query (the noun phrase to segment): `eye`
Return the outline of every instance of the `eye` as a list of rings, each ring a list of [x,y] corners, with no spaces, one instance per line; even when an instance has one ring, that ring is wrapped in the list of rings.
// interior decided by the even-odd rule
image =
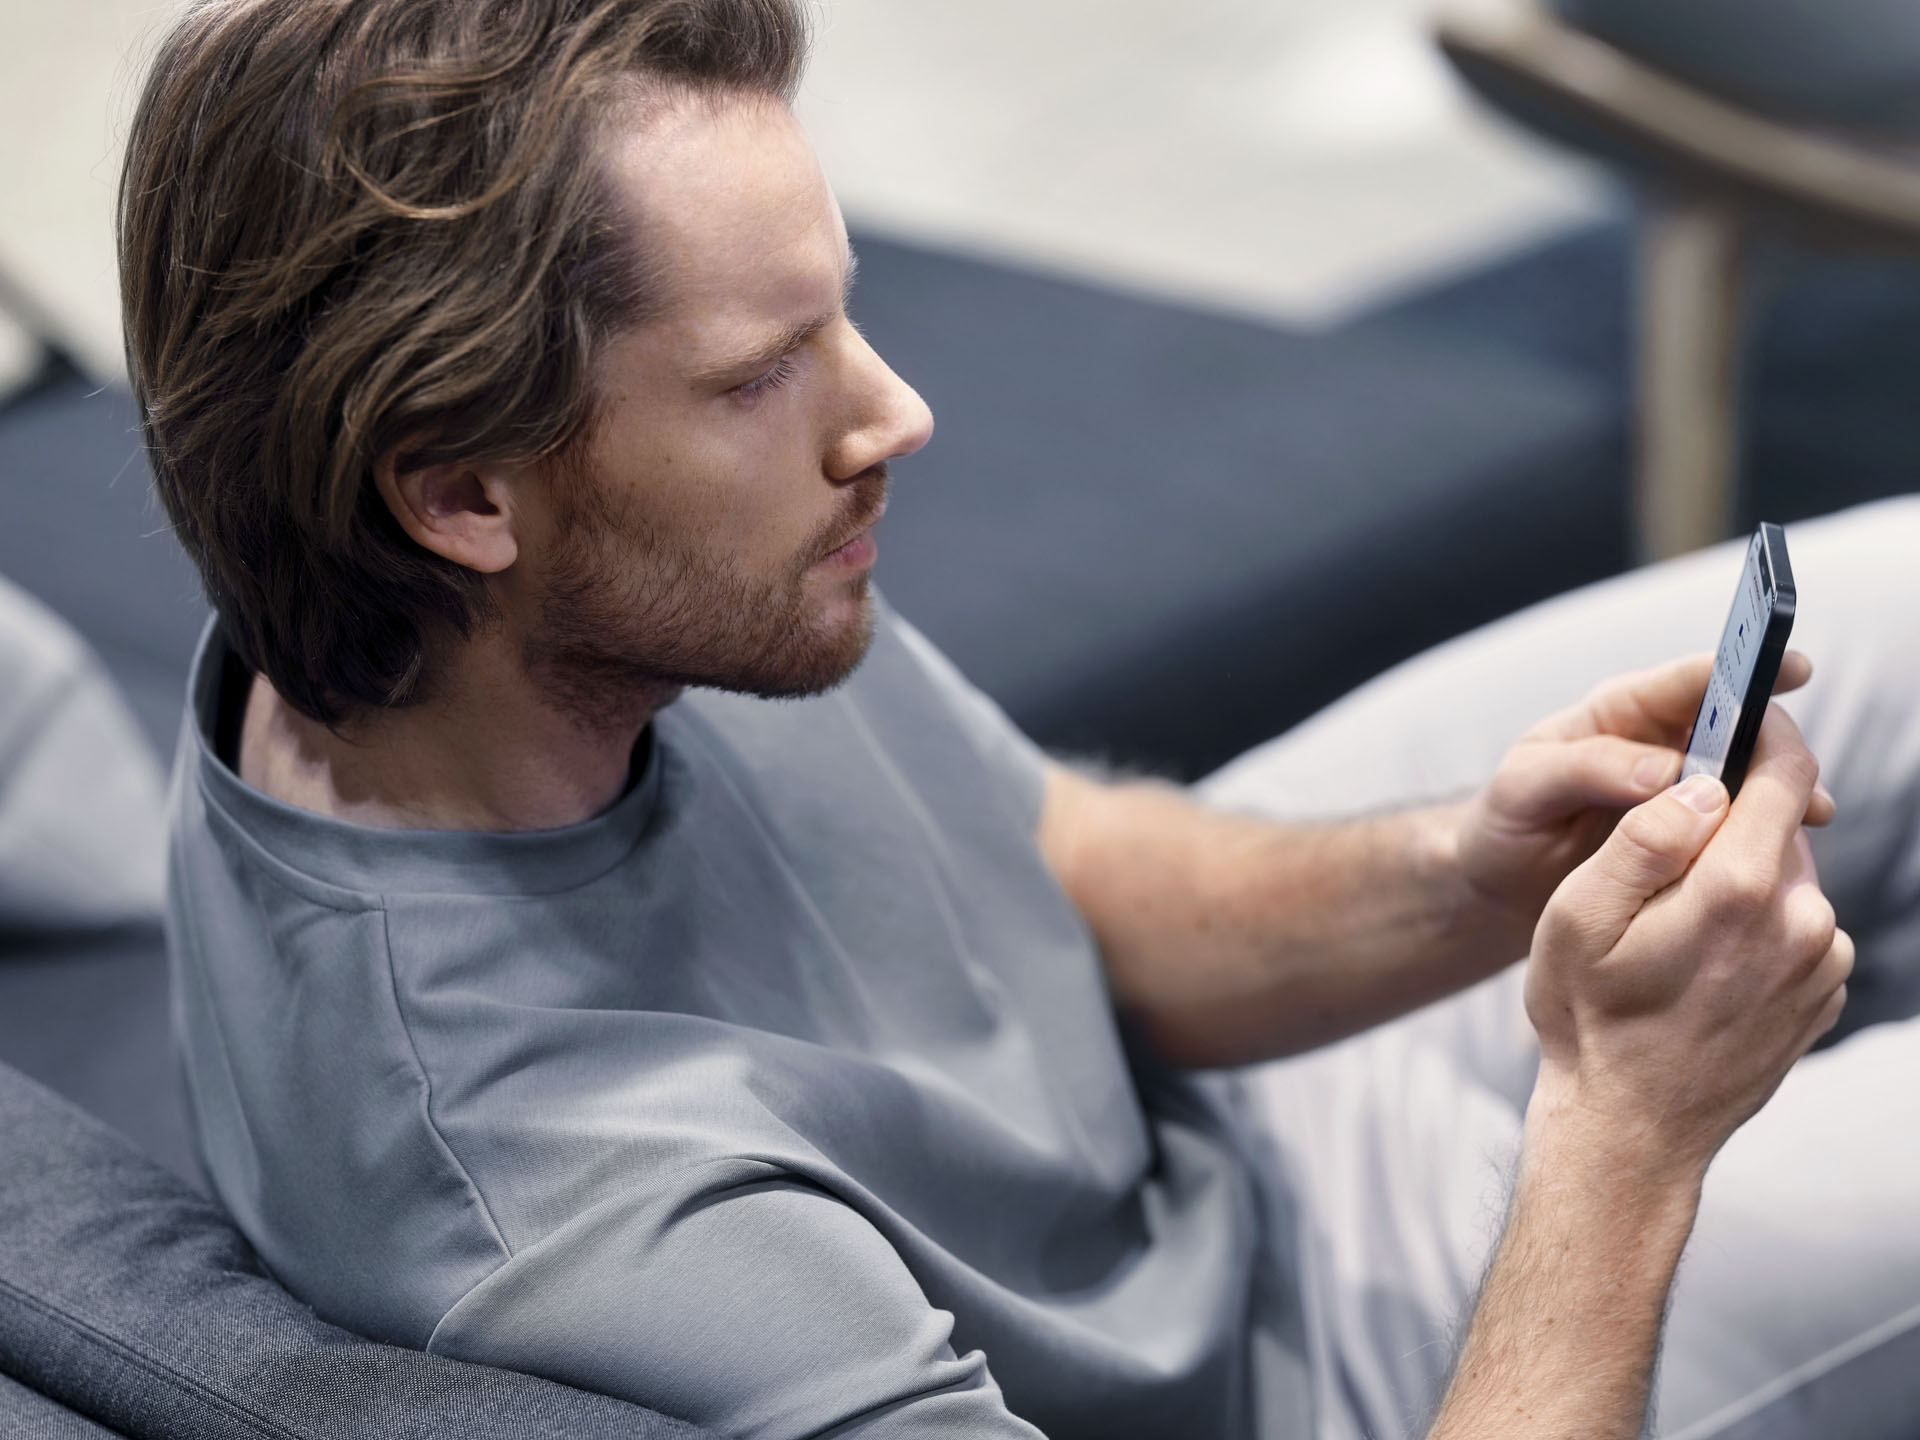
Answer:
[[[791,354],[784,356],[762,375],[735,388],[733,393],[748,397],[758,396],[777,389],[791,379],[798,367]]]

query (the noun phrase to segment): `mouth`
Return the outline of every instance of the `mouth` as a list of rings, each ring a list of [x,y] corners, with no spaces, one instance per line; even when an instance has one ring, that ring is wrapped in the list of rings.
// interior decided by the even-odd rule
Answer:
[[[870,531],[884,515],[887,508],[887,501],[884,494],[869,513],[864,516],[850,536],[816,562],[816,566],[833,568],[862,569],[872,565],[877,557],[877,545]]]

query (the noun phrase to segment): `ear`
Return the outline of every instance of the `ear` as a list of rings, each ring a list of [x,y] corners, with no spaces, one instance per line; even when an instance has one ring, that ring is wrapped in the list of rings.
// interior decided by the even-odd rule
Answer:
[[[399,468],[410,447],[401,445],[380,456],[374,466],[374,479],[384,502],[406,533],[425,549],[482,574],[503,572],[518,559],[518,538],[515,532],[515,499],[520,470],[516,466],[457,461]]]

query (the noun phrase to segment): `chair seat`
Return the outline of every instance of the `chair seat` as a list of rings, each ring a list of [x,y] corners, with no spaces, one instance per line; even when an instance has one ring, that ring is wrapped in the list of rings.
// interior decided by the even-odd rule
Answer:
[[[1551,8],[1567,21],[1663,71],[1746,109],[1786,121],[1855,128],[1920,141],[1920,8],[1907,0],[1649,0],[1550,0]]]
[[[1462,5],[1443,13],[1436,28],[1441,47],[1463,75],[1489,99],[1537,130],[1637,169],[1735,195],[1751,208],[1772,212],[1781,224],[1912,250],[1920,249],[1920,136],[1870,132],[1763,114],[1667,71],[1530,0]]]

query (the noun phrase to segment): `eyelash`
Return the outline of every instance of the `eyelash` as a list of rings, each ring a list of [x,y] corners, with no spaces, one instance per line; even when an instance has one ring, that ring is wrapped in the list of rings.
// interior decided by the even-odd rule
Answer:
[[[736,393],[751,397],[760,395],[777,389],[791,379],[798,366],[790,354],[783,357],[769,370],[762,375],[736,388]]]

